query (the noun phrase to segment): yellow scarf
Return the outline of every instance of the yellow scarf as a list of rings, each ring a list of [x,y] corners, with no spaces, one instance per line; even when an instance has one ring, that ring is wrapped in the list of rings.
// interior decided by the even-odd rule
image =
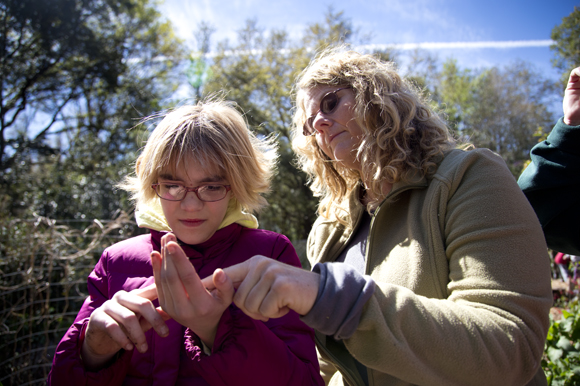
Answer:
[[[158,231],[172,231],[167,222],[162,209],[159,199],[155,199],[147,204],[142,204],[138,206],[135,214],[138,227],[146,228]],[[228,204],[227,210],[223,220],[217,229],[223,228],[233,223],[237,223],[245,227],[257,229],[258,227],[258,221],[254,215],[244,212],[235,198],[231,198]]]

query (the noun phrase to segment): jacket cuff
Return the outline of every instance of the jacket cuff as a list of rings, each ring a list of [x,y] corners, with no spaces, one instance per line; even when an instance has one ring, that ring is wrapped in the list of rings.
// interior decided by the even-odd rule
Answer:
[[[320,275],[320,283],[318,295],[314,305],[310,312],[300,319],[311,327],[326,335],[332,335],[336,339],[346,339],[351,337],[355,332],[359,322],[364,304],[368,301],[375,291],[375,283],[370,276],[362,275],[353,267],[344,263],[317,263],[312,270]]]
[[[556,124],[548,136],[546,141],[549,145],[557,148],[567,153],[572,154],[580,155],[580,150],[579,146],[580,142],[580,126],[570,126],[564,123],[562,116]]]
[[[133,350],[129,351],[122,349],[112,357],[104,367],[96,372],[85,370],[88,379],[96,380],[109,383],[115,383],[115,380],[124,379],[128,367],[132,358]],[[79,338],[77,342],[77,357],[80,361],[81,365],[84,370],[84,363],[81,356],[82,349],[88,324],[88,318],[84,321],[79,333]]]
[[[193,331],[188,328],[187,327],[184,335],[185,339],[185,350],[190,360],[196,361],[200,361],[203,351],[201,347],[203,344],[197,335]]]
[[[214,341],[213,348],[208,348],[194,332],[186,327],[185,336],[185,347],[187,355],[191,360],[200,361],[203,356],[209,356],[217,351],[221,350],[224,343],[232,333],[234,326],[234,321],[232,315],[232,305],[224,310],[218,324],[216,335]]]

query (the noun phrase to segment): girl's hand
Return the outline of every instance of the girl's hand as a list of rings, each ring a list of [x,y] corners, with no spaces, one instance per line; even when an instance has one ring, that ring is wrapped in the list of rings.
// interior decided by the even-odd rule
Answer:
[[[235,304],[245,313],[254,319],[266,321],[270,318],[277,318],[285,315],[291,309],[302,315],[307,314],[312,308],[317,298],[320,278],[318,274],[285,264],[263,256],[257,255],[242,263],[226,268],[222,271],[214,273],[214,283],[216,274],[226,274],[237,289],[234,299]],[[212,289],[213,285],[210,276],[202,281],[207,288]]]
[[[580,125],[580,66],[571,71],[570,77],[566,88],[563,103],[564,117],[564,121],[567,125],[574,126]]]
[[[81,353],[82,359],[86,368],[91,371],[96,371],[103,367],[120,349],[131,350],[136,346],[139,352],[146,352],[148,348],[144,333],[153,327],[160,336],[166,336],[169,331],[164,321],[171,318],[161,310],[155,308],[151,301],[157,298],[156,286],[150,286],[130,292],[120,291],[91,314],[87,327]]]
[[[160,306],[168,314],[179,323],[189,328],[198,335],[205,345],[212,348],[217,330],[217,326],[224,311],[232,302],[234,291],[232,283],[223,272],[214,275],[212,285],[213,291],[209,292],[200,279],[194,268],[180,246],[177,243],[174,234],[168,234],[162,237],[161,254],[153,251],[151,258]]]

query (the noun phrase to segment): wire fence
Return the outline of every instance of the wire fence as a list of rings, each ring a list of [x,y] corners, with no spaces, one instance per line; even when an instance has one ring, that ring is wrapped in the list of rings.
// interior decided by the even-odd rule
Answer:
[[[114,220],[100,221],[57,221],[41,217],[30,220],[14,219],[0,219],[0,386],[45,385],[57,344],[70,326],[87,294],[86,279],[104,249],[111,244],[141,232],[127,213],[121,212]]]

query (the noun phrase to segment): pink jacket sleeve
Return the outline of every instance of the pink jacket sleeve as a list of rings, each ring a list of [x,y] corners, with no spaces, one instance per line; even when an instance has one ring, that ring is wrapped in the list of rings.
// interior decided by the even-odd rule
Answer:
[[[104,385],[111,386],[122,385],[132,356],[132,352],[120,351],[119,355],[114,359],[112,364],[98,372],[90,372],[85,370],[80,355],[87,323],[91,313],[108,299],[108,293],[106,269],[103,265],[106,260],[101,258],[88,278],[88,288],[90,296],[86,299],[73,324],[68,330],[57,347],[53,360],[53,364],[48,378],[47,385],[60,386],[77,386],[81,385],[92,386]]]

